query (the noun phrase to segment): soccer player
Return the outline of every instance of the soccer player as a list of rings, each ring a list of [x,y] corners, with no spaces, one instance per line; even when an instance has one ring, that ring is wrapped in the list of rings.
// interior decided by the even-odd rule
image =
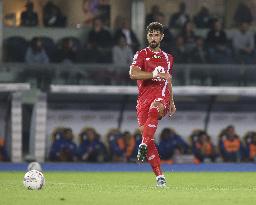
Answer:
[[[157,22],[152,22],[147,27],[147,39],[149,46],[137,52],[134,57],[132,65],[130,67],[130,79],[137,80],[138,90],[139,92],[137,102],[137,115],[139,127],[142,134],[142,141],[138,149],[137,159],[139,162],[143,162],[147,159],[151,166],[156,176],[157,186],[162,187],[166,186],[166,180],[162,172],[160,165],[160,158],[154,141],[154,137],[158,124],[158,120],[164,117],[168,112],[170,117],[176,110],[173,98],[172,83],[172,75],[173,56],[164,52],[160,48],[160,43],[164,37],[163,30],[163,25]]]

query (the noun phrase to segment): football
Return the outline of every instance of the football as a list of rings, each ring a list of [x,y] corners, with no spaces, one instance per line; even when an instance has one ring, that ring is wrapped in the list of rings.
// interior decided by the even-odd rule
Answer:
[[[28,189],[33,190],[37,190],[41,189],[44,185],[45,183],[45,179],[43,175],[40,171],[36,170],[31,170],[27,172],[24,177],[23,182],[24,186]]]
[[[42,168],[41,165],[37,162],[33,162],[29,163],[29,164],[27,168],[27,171],[34,170],[36,170],[42,172]]]

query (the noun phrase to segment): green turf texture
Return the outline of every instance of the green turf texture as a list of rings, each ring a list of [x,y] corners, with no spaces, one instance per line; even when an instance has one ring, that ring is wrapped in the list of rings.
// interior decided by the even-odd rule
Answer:
[[[148,172],[135,173],[133,172],[105,172],[97,172],[93,173],[83,172],[45,172],[46,184],[42,190],[28,190],[24,187],[22,182],[24,173],[20,172],[0,172],[0,205],[41,205],[39,204],[50,205],[66,204],[73,205],[124,205],[128,204],[135,205],[163,205],[165,204],[176,205],[251,205],[256,204],[256,173],[202,173],[166,173],[168,187],[164,188],[156,188],[155,183],[155,178],[152,173]]]

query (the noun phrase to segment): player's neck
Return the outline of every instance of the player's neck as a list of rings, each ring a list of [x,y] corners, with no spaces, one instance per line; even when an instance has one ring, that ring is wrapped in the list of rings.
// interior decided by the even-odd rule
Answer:
[[[151,51],[156,52],[160,52],[161,51],[160,47],[153,48],[149,47],[148,47]]]

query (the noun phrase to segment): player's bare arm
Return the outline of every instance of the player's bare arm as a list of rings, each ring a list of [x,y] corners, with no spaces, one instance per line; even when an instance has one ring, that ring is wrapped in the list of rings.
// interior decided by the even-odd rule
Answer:
[[[131,65],[129,74],[131,79],[136,80],[145,80],[152,79],[153,77],[153,73],[151,72],[141,71],[141,69],[137,66],[132,66]]]
[[[172,76],[168,73],[158,73],[158,77],[159,77],[163,79],[167,80],[168,84],[168,87],[170,91],[170,111],[169,116],[172,116],[176,111],[176,109],[173,97],[172,81]]]
[[[165,79],[167,78],[165,74],[166,73],[160,73],[156,70],[152,71],[154,72],[149,72],[143,71],[137,66],[132,66],[131,65],[129,74],[131,79],[136,80],[146,80],[156,78],[160,78]]]
[[[168,87],[170,92],[170,105],[169,116],[172,116],[176,111],[176,109],[173,96],[172,80],[172,78],[170,74],[168,73],[166,74],[167,78],[168,79],[166,79],[168,83]]]

